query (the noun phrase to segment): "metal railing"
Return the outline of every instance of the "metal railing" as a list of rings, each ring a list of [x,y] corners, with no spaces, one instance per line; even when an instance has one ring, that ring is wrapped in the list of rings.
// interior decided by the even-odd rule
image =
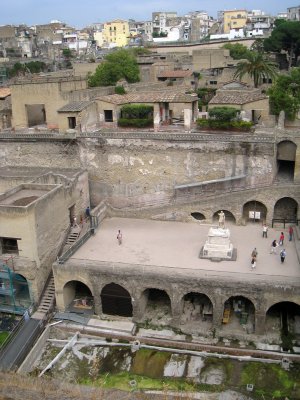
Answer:
[[[86,233],[69,248],[66,252],[62,254],[62,256],[58,258],[58,263],[60,264],[64,264],[64,262],[68,260],[86,241],[90,238],[93,232],[92,233],[92,229],[89,229]]]
[[[281,223],[283,224],[283,228],[285,228],[286,224],[292,224],[299,225],[299,223],[300,219],[292,218],[273,218],[272,221],[272,227],[273,229],[274,223]]]

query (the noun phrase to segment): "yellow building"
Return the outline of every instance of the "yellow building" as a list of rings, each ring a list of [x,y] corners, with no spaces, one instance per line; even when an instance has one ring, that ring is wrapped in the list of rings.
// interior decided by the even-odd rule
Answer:
[[[127,45],[129,41],[130,32],[129,31],[129,26],[128,21],[122,20],[113,20],[115,21],[108,22],[104,24],[103,33],[103,42],[112,47],[116,46],[117,47],[123,47]]]
[[[235,29],[240,29],[244,27],[246,25],[247,21],[247,11],[245,10],[227,10],[229,11],[224,11],[224,33],[230,33],[230,30]]]

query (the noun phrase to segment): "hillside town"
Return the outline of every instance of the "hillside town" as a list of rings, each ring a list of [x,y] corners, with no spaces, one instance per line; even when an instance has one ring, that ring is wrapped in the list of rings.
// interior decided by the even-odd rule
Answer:
[[[209,399],[213,400],[300,399],[300,6],[289,6],[281,12],[271,16],[262,10],[222,9],[214,17],[204,10],[179,15],[176,11],[154,11],[150,20],[118,19],[93,23],[81,30],[58,20],[38,25],[0,25],[0,398],[19,399],[27,392],[29,398],[56,398],[151,399]]]

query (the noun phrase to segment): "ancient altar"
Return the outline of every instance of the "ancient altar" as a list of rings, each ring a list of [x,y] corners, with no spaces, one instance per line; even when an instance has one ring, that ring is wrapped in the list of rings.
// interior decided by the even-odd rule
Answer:
[[[214,259],[219,261],[224,260],[232,260],[236,258],[236,254],[234,254],[234,250],[233,245],[230,241],[230,230],[226,228],[222,228],[217,226],[212,226],[209,230],[207,239],[200,253],[200,258],[205,258]]]

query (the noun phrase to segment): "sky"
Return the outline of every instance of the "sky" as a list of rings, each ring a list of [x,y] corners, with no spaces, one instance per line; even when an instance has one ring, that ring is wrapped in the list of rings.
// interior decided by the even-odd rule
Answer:
[[[71,0],[0,0],[0,25],[4,25],[9,24],[13,25],[24,24],[29,25],[49,23],[52,20],[59,20],[77,28],[81,28],[95,22],[104,22],[119,18],[120,19],[151,20],[153,11],[176,11],[180,16],[190,11],[203,10],[208,12],[211,16],[216,17],[218,10],[241,9],[251,10],[256,9],[260,9],[267,14],[275,15],[279,12],[286,12],[287,7],[297,6],[297,2],[289,4],[281,0],[266,0],[262,2],[261,0],[228,0],[224,1],[216,0],[188,0],[186,1],[178,0]]]

